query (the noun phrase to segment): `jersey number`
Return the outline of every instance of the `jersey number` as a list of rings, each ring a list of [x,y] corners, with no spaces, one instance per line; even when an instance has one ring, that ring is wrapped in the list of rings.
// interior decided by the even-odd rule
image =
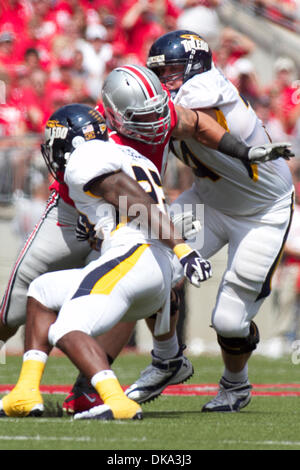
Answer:
[[[196,176],[202,178],[206,177],[214,182],[220,179],[222,177],[210,168],[206,166],[193,154],[187,145],[184,141],[175,141],[171,140],[170,145],[170,150],[174,153],[176,157],[183,161],[186,165],[190,167],[195,175]],[[253,181],[257,181],[258,177],[257,164],[250,163],[246,162],[241,162],[245,167],[247,171],[249,176]],[[179,149],[174,147],[175,142],[179,145]]]
[[[156,171],[148,169],[146,170],[140,166],[132,165],[132,168],[135,175],[136,180],[151,197],[156,204],[160,205],[164,205],[165,199],[161,181],[159,174]]]
[[[207,177],[214,182],[221,178],[220,176],[211,169],[203,164],[191,151],[187,145],[184,141],[175,141],[179,145],[179,149],[175,149],[175,142],[171,139],[170,145],[170,149],[176,156],[178,158],[183,161],[186,165],[190,167],[195,175],[196,176],[202,178]]]

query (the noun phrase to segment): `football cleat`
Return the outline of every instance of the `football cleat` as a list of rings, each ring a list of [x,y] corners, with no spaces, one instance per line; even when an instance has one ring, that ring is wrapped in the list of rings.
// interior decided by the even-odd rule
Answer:
[[[248,405],[251,399],[251,393],[252,385],[248,381],[241,383],[233,383],[228,381],[223,377],[222,377],[219,384],[219,390],[217,395],[210,401],[203,406],[202,412],[237,412]]]
[[[143,417],[141,408],[137,404],[131,400],[128,400],[128,406],[124,408],[119,408],[112,406],[104,405],[100,405],[92,408],[87,411],[82,412],[74,414],[74,419],[94,419],[103,420],[126,419],[142,419]]]
[[[62,407],[64,411],[68,414],[73,414],[82,412],[90,409],[99,405],[103,405],[103,402],[99,395],[95,389],[85,377],[80,373],[71,391],[64,401]]]
[[[193,375],[194,371],[192,364],[182,353],[186,346],[181,346],[177,355],[171,359],[163,360],[155,356],[153,352],[151,352],[152,358],[152,362],[146,369],[142,371],[140,377],[136,382],[126,389],[125,394],[131,399],[139,403],[146,403],[158,397],[168,385],[173,385],[182,383],[188,380]]]
[[[39,391],[35,389],[27,390],[15,388],[9,393],[0,400],[0,417],[38,417],[42,415],[44,410],[43,400]]]

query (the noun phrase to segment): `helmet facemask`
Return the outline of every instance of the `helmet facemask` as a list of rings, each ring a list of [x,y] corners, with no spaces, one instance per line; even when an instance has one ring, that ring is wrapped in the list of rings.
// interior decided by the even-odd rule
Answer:
[[[156,145],[164,142],[171,128],[171,115],[169,105],[169,96],[166,90],[164,90],[158,78],[155,73],[145,67],[134,65],[124,65],[115,69],[109,74],[104,83],[102,90],[102,97],[106,115],[111,127],[121,134],[132,139],[148,144]]]
[[[170,112],[168,104],[168,96],[165,90],[162,95],[158,95],[145,101],[143,108],[132,108],[128,107],[123,116],[123,120],[121,132],[126,133],[126,135],[130,135],[137,140],[148,143],[159,144],[164,141],[170,129]]]
[[[170,130],[171,124],[171,118],[169,106],[169,98],[167,93],[164,89],[162,93],[144,101],[143,107],[135,106],[129,106],[122,112],[120,112],[110,99],[110,105],[107,109],[107,113],[113,127],[122,134],[133,139],[149,144],[161,144],[165,139]]]
[[[46,127],[45,132],[45,138],[46,140],[44,144],[41,144],[41,152],[50,173],[56,180],[62,182],[63,178],[63,174],[67,160],[67,159],[71,152],[64,151],[64,141],[59,138],[55,138],[48,136],[49,127]],[[69,129],[65,127],[59,129],[66,129],[66,135]]]

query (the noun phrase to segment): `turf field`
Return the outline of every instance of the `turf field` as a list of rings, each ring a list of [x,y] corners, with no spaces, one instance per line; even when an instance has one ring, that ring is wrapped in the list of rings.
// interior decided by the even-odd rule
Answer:
[[[293,364],[290,356],[277,360],[254,356],[251,361],[249,377],[255,386],[252,400],[248,407],[238,413],[227,414],[201,413],[201,407],[215,392],[214,387],[222,371],[222,364],[218,357],[190,357],[195,367],[195,374],[184,387],[168,387],[169,393],[143,406],[144,420],[124,422],[74,421],[70,416],[62,416],[61,407],[65,394],[44,394],[46,409],[43,418],[27,418],[23,419],[5,418],[0,419],[0,450],[109,450],[114,452],[105,453],[106,458],[117,458],[117,451],[125,450],[138,452],[143,450],[178,451],[209,450],[300,450],[300,365]],[[65,357],[50,356],[42,384],[47,389],[47,384],[66,385],[72,384],[77,374],[75,369]],[[129,353],[123,355],[116,361],[114,368],[122,385],[128,385],[134,381],[142,368],[148,364],[149,357]],[[0,385],[15,384],[21,364],[21,357],[8,356],[5,364],[0,364]],[[185,391],[192,394],[187,396],[181,395]],[[172,390],[180,395],[171,395]],[[191,386],[199,383],[199,387]]]

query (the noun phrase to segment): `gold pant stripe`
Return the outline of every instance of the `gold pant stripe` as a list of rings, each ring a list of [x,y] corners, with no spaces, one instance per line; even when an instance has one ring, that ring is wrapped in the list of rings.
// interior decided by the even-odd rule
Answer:
[[[115,267],[110,271],[103,276],[96,282],[90,293],[93,294],[100,294],[109,295],[110,293],[119,281],[134,267],[141,256],[149,246],[148,244],[143,244],[130,256],[124,260]]]

